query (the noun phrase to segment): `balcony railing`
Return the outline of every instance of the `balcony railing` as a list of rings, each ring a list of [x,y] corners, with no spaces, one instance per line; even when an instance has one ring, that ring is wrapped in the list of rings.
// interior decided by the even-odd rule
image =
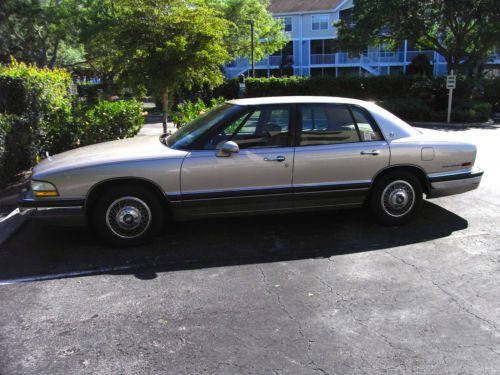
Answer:
[[[311,54],[311,65],[318,65],[331,64],[335,64],[336,59],[335,58],[335,54]]]

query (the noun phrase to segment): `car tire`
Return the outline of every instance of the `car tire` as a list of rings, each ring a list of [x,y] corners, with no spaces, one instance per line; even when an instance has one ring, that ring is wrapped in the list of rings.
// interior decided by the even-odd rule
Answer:
[[[113,188],[106,191],[96,202],[92,214],[92,225],[95,231],[109,244],[113,246],[122,247],[134,246],[146,243],[159,233],[163,225],[165,213],[164,205],[153,192],[143,187],[127,186]]]
[[[421,183],[413,173],[405,171],[396,171],[385,174],[376,181],[370,196],[369,204],[372,212],[378,221],[386,225],[392,225],[392,226],[404,224],[412,220],[421,208],[423,199],[423,191]]]

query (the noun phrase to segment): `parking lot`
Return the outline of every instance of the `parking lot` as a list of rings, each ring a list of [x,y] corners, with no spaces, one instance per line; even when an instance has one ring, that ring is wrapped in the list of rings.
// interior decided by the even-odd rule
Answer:
[[[486,170],[480,189],[470,193],[425,202],[420,218],[407,226],[392,228],[376,225],[366,210],[358,210],[194,221],[168,224],[163,235],[146,247],[121,250],[104,247],[90,232],[26,223],[0,250],[0,374],[122,374],[157,373],[186,374],[269,374],[391,374],[396,373],[449,374],[495,374],[500,370],[500,174],[498,148],[500,144],[500,128],[449,131],[450,138],[473,141],[480,147],[476,164]]]

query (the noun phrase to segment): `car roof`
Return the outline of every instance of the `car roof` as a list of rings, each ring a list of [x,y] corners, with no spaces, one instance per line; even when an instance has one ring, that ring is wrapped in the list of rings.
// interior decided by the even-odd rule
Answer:
[[[237,99],[229,101],[230,104],[238,105],[243,106],[281,104],[315,103],[331,103],[354,104],[360,105],[364,106],[369,103],[361,100],[349,98],[338,97],[316,96],[281,96],[279,97],[263,97],[253,98]]]

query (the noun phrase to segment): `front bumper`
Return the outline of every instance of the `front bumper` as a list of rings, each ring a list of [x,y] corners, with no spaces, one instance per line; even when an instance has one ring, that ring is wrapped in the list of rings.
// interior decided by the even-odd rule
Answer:
[[[428,175],[431,187],[428,198],[434,198],[463,193],[476,189],[480,184],[484,171],[478,168],[474,168],[471,170],[466,170],[432,174]]]
[[[86,226],[84,203],[86,202],[82,199],[60,199],[35,198],[31,190],[26,190],[17,202],[20,214],[21,215],[30,218],[47,221],[55,224],[67,226]]]

